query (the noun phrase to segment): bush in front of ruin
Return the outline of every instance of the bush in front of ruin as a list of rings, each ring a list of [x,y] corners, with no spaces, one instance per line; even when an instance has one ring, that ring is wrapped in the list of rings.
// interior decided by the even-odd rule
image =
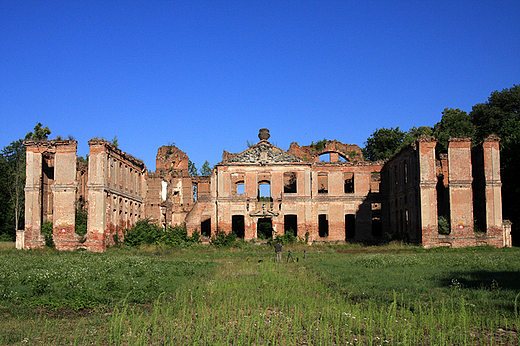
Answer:
[[[161,245],[172,246],[185,244],[185,245],[197,243],[199,242],[200,235],[198,233],[194,233],[192,237],[188,236],[186,227],[177,225],[172,227],[163,228],[154,223],[149,219],[143,219],[145,220],[140,220],[130,229],[125,232],[124,244],[133,247],[143,245]]]

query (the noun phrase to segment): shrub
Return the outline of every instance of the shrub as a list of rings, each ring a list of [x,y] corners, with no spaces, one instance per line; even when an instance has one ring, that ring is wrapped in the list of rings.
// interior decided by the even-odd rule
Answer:
[[[9,234],[5,233],[4,234],[0,234],[0,242],[10,242],[14,241],[13,236]]]
[[[295,243],[299,240],[298,239],[294,234],[294,230],[290,229],[283,235],[276,235],[275,240],[278,241],[279,241],[284,245]]]
[[[438,219],[438,233],[444,235],[449,235],[451,232],[450,227],[450,223],[448,219],[444,216],[440,215]]]
[[[217,247],[230,247],[235,244],[236,240],[236,234],[232,232],[226,234],[225,232],[219,229],[217,229],[217,231],[215,235],[211,237],[211,243]]]
[[[194,232],[193,237],[188,237],[186,226],[179,226],[169,227],[165,230],[148,219],[140,220],[130,229],[126,231],[124,243],[130,246],[149,245],[157,245],[162,244],[170,247],[176,245],[194,243],[198,243],[201,235],[197,232]]]
[[[127,230],[124,239],[124,243],[131,246],[138,246],[144,244],[157,244],[159,243],[164,232],[162,228],[153,223],[150,219],[144,219],[138,221],[131,229]]]
[[[78,235],[83,236],[87,233],[87,216],[88,216],[86,208],[84,206],[80,206],[76,209],[75,222],[75,231]]]
[[[54,248],[55,246],[53,239],[53,226],[52,222],[48,221],[47,221],[42,224],[41,231],[45,238],[45,244],[46,246]]]

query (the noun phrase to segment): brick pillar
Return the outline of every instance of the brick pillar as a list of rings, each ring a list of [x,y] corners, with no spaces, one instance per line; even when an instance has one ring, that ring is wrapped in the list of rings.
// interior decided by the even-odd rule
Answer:
[[[484,166],[485,186],[486,208],[486,226],[488,231],[502,228],[502,205],[501,188],[502,186],[500,174],[500,161],[499,138],[495,136],[487,137],[482,144],[483,148],[483,158]]]
[[[453,245],[456,246],[467,246],[473,244],[465,244],[464,238],[474,238],[474,219],[473,215],[472,176],[471,151],[471,139],[466,137],[460,138],[450,138],[449,142],[448,155],[449,187],[450,209],[451,234],[455,239],[459,238],[461,243]]]
[[[77,141],[61,141],[56,143],[54,175],[55,179],[54,184],[50,187],[53,194],[53,231],[55,247],[59,250],[74,250],[80,237],[75,233],[75,206],[77,185],[76,176],[76,159]]]
[[[419,171],[418,169],[419,181],[418,206],[420,209],[418,213],[422,236],[422,243],[425,248],[434,245],[434,240],[438,235],[437,195],[436,186],[437,182],[436,171],[436,165],[435,148],[437,143],[435,139],[431,137],[422,137],[417,140]]]
[[[89,140],[90,149],[89,160],[89,170],[87,186],[88,194],[88,211],[87,234],[87,239],[86,243],[88,251],[103,252],[106,248],[106,236],[105,232],[107,227],[106,216],[107,212],[106,193],[107,188],[106,184],[107,164],[107,155],[104,141],[100,140]]]
[[[25,142],[26,150],[26,174],[25,197],[25,221],[24,232],[19,235],[24,237],[23,241],[17,241],[17,243],[25,249],[29,249],[42,247],[46,244],[41,232],[41,186],[42,164],[42,156],[38,147]]]

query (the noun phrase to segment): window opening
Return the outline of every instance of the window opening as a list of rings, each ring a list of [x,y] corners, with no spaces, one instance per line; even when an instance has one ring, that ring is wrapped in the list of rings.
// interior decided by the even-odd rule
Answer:
[[[211,235],[211,218],[209,218],[201,222],[201,236],[206,237],[210,237]]]
[[[233,215],[232,218],[232,232],[239,238],[243,239],[245,236],[245,229],[244,216],[242,215]]]
[[[382,235],[382,228],[381,215],[382,211],[381,207],[381,203],[371,203],[372,217],[372,235],[375,237],[381,237]]]
[[[408,166],[407,161],[404,161],[404,183],[407,184],[409,179],[408,174]]]
[[[328,193],[328,177],[327,173],[325,173],[321,172],[323,173],[318,173],[318,193]]]
[[[330,154],[328,153],[320,155],[319,156],[319,161],[322,162],[331,162],[330,158]]]
[[[297,182],[296,173],[292,172],[287,172],[285,173],[284,174],[284,193],[297,193]]]
[[[287,236],[287,234],[292,234],[293,236],[297,236],[298,234],[297,219],[297,215],[285,215],[284,218],[284,232]]]
[[[245,193],[245,189],[244,182],[242,181],[240,181],[236,183],[236,194],[237,194],[241,195]]]
[[[371,175],[371,184],[370,182],[371,192],[374,193],[379,193],[380,191],[380,185],[381,177],[380,172],[372,172]]]
[[[345,239],[348,240],[354,239],[355,235],[355,214],[346,214],[345,217]]]
[[[326,214],[320,214],[319,217],[319,236],[322,237],[328,237],[329,233],[328,215]]]
[[[41,182],[42,186],[41,195],[41,213],[42,223],[48,221],[53,221],[53,193],[51,187],[54,183],[54,154],[47,154],[42,156],[42,169]]]
[[[344,174],[344,192],[347,193],[354,193],[354,173],[348,172]]]
[[[272,219],[270,218],[261,218],[258,220],[257,229],[257,235],[258,239],[262,240],[266,240],[267,239],[272,238],[273,234],[272,223]]]
[[[271,194],[270,182],[268,182],[262,181],[264,182],[260,182],[258,188],[258,201],[268,201],[268,202],[272,201]]]

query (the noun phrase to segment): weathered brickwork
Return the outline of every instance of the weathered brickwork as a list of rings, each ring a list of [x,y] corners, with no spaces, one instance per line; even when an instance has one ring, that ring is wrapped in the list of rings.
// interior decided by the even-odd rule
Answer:
[[[88,250],[100,252],[105,250],[107,246],[111,246],[124,239],[124,230],[129,228],[138,220],[145,217],[143,202],[147,190],[145,179],[146,169],[144,163],[125,153],[104,140],[93,139],[88,142],[90,147],[89,162],[89,171],[87,187],[88,193],[88,212],[87,233],[85,245]]]
[[[438,161],[435,155],[436,140],[429,137],[423,137],[388,161],[382,170],[382,183],[388,204],[383,216],[383,220],[391,234],[428,247],[444,246],[451,247],[461,247],[487,245],[498,247],[511,246],[510,226],[502,220],[499,139],[495,137],[489,137],[482,143],[472,148],[470,138],[451,138],[449,142],[448,155],[441,155]],[[448,234],[440,234],[438,221],[440,217],[445,218],[449,225]]]
[[[53,235],[55,240],[56,248],[60,250],[69,250],[74,248],[80,237],[75,232],[75,207],[77,187],[76,170],[76,158],[77,142],[72,140],[54,140],[41,142],[25,141],[26,152],[25,223],[25,230],[16,235],[21,238],[17,243],[19,248],[28,249],[41,247],[45,245],[45,241],[41,231],[42,223],[49,221],[53,226]]]
[[[156,164],[156,172],[147,174],[147,184],[148,188],[145,200],[145,216],[160,225],[166,227],[185,223],[186,214],[190,211],[193,206],[193,186],[192,177],[189,171],[189,161],[188,157],[185,153],[174,146],[164,146],[158,149]]]
[[[142,162],[123,152],[105,140],[91,139],[88,166],[76,160],[76,141],[27,142],[26,229],[17,234],[17,248],[27,249],[41,247],[46,243],[40,231],[42,222],[52,221],[54,242],[59,250],[87,249],[100,252],[124,239],[124,231],[134,225],[137,220],[147,218],[164,227],[185,224],[190,235],[198,231],[206,241],[218,232],[235,232],[238,237],[249,240],[291,233],[311,242],[381,241],[391,236],[429,247],[442,246],[459,247],[484,245],[511,246],[510,223],[502,220],[499,139],[493,136],[473,148],[469,138],[450,138],[448,154],[436,154],[436,139],[423,136],[386,162],[365,162],[360,147],[335,141],[322,141],[315,145],[301,147],[293,142],[286,153],[269,142],[269,130],[261,129],[258,143],[237,154],[224,151],[222,161],[215,166],[210,177],[191,176],[188,155],[174,146],[163,146],[157,150],[156,172],[148,172]],[[80,204],[88,208],[87,234],[82,237],[75,233],[75,209]],[[439,218],[445,219],[450,226],[446,234],[439,234]]]
[[[261,238],[260,223],[266,223],[272,227],[272,231],[267,236],[278,234],[282,235],[290,230],[297,236],[310,241],[320,241],[335,242],[373,240],[381,237],[381,213],[380,208],[382,201],[379,191],[379,173],[384,163],[361,161],[362,155],[359,147],[345,145],[336,141],[327,142],[322,150],[315,150],[311,147],[301,147],[296,143],[291,144],[291,148],[285,152],[269,143],[265,131],[259,135],[261,141],[238,155],[224,152],[223,161],[215,166],[210,183],[210,194],[198,200],[186,219],[188,232],[200,231],[205,223],[213,235],[219,230],[227,233],[233,231],[246,240]],[[269,195],[259,196],[263,186],[268,186]],[[321,155],[329,155],[329,162],[320,162]]]

